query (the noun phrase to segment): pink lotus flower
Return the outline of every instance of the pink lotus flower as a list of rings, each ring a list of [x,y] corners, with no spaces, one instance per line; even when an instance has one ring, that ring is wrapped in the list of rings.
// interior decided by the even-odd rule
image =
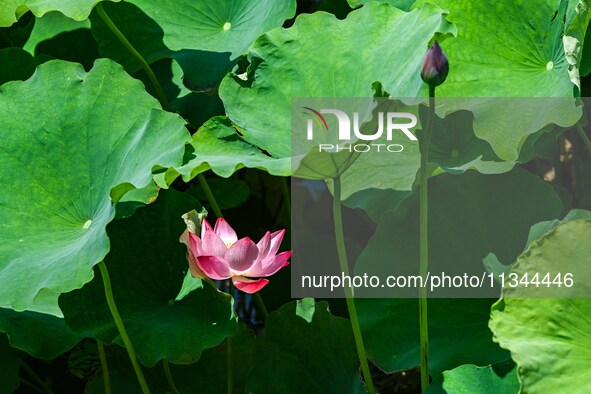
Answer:
[[[217,280],[223,280],[231,278],[234,285],[239,289],[247,293],[255,293],[264,287],[269,281],[263,278],[271,276],[289,264],[288,260],[292,252],[288,251],[276,254],[286,231],[282,230],[272,233],[268,231],[256,245],[249,237],[238,239],[235,230],[223,219],[219,217],[213,229],[208,222],[204,219],[201,226],[201,237],[187,230],[181,237],[181,241],[187,245],[188,249],[187,256],[192,276],[202,278],[208,277]]]

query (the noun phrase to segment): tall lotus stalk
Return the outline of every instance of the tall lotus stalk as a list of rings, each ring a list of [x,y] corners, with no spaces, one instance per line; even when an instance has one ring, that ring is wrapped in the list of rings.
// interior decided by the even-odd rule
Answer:
[[[424,282],[428,272],[428,180],[429,176],[428,169],[428,160],[435,108],[435,88],[444,82],[448,74],[449,68],[448,59],[436,40],[433,45],[427,52],[424,58],[421,70],[421,78],[429,87],[429,109],[428,122],[421,143],[420,192],[420,274]],[[429,344],[428,327],[427,296],[426,287],[421,287],[419,291],[419,318],[421,373],[421,387],[424,392],[429,387]]]
[[[352,329],[356,346],[362,374],[369,394],[374,394],[376,393],[368,363],[358,318],[351,288],[345,286],[344,288],[346,301]],[[333,177],[333,217],[337,251],[341,270],[345,276],[349,276],[348,261],[344,237],[341,204],[341,180],[340,174]]]

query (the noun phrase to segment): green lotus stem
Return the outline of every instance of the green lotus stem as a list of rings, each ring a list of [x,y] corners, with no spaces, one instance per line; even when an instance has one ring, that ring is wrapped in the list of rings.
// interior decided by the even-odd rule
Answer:
[[[201,173],[197,175],[197,178],[215,215],[219,218],[223,218],[223,215],[219,206],[211,190],[205,177]]]
[[[179,394],[179,392],[175,385],[170,368],[170,367],[169,363],[167,359],[163,359],[163,366],[166,378],[170,388],[173,394]]]
[[[423,281],[425,280],[428,272],[428,180],[429,176],[428,169],[428,160],[433,124],[433,120],[435,108],[435,87],[429,85],[429,108],[428,123],[423,138],[421,149],[420,190],[420,275]],[[426,287],[421,286],[419,292],[419,322],[420,344],[421,376],[421,387],[423,392],[429,387],[429,346],[428,323],[427,300],[427,291]]]
[[[576,128],[578,132],[586,147],[587,151],[588,154],[591,155],[591,141],[586,133],[580,124],[581,123],[576,123]]]
[[[150,391],[144,376],[140,365],[137,359],[135,351],[129,338],[121,317],[118,310],[114,299],[111,282],[107,268],[103,260],[98,265],[103,281],[104,289],[107,302],[109,308],[119,333],[127,350],[131,362],[139,383],[144,394],[149,394]]]
[[[345,287],[345,292],[346,302],[353,332],[358,355],[364,380],[368,390],[369,394],[376,393],[368,363],[358,318],[351,288]],[[336,244],[341,271],[347,276],[349,275],[348,263],[343,228],[341,206],[341,181],[340,176],[336,176],[333,180],[333,216],[335,232]]]
[[[104,389],[105,394],[111,394],[111,389],[110,378],[104,345],[101,340],[97,340],[97,347],[101,366],[102,372],[103,381]]]
[[[167,97],[159,81],[148,63],[138,51],[133,46],[125,36],[113,22],[104,9],[103,4],[98,3],[95,8],[101,18],[107,26],[123,45],[140,63],[155,89],[164,110],[170,110],[170,105]]]
[[[42,380],[35,372],[32,368],[30,368],[24,361],[20,363],[22,368],[29,374],[44,393],[48,394],[52,394],[52,391]]]

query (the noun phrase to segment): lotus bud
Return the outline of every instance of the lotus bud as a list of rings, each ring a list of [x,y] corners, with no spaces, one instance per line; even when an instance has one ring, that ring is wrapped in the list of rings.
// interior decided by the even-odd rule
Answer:
[[[425,83],[426,83],[431,87],[435,87],[441,85],[445,80],[449,71],[449,65],[447,57],[439,45],[437,41],[435,41],[432,47],[427,52],[424,58],[421,71],[421,77]]]

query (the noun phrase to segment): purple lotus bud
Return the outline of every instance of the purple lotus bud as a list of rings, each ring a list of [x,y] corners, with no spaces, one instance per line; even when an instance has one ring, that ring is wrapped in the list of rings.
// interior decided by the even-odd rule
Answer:
[[[437,41],[435,41],[432,47],[427,52],[424,58],[421,71],[421,77],[425,83],[432,87],[440,86],[445,80],[449,71],[449,65],[447,57],[439,45]]]

